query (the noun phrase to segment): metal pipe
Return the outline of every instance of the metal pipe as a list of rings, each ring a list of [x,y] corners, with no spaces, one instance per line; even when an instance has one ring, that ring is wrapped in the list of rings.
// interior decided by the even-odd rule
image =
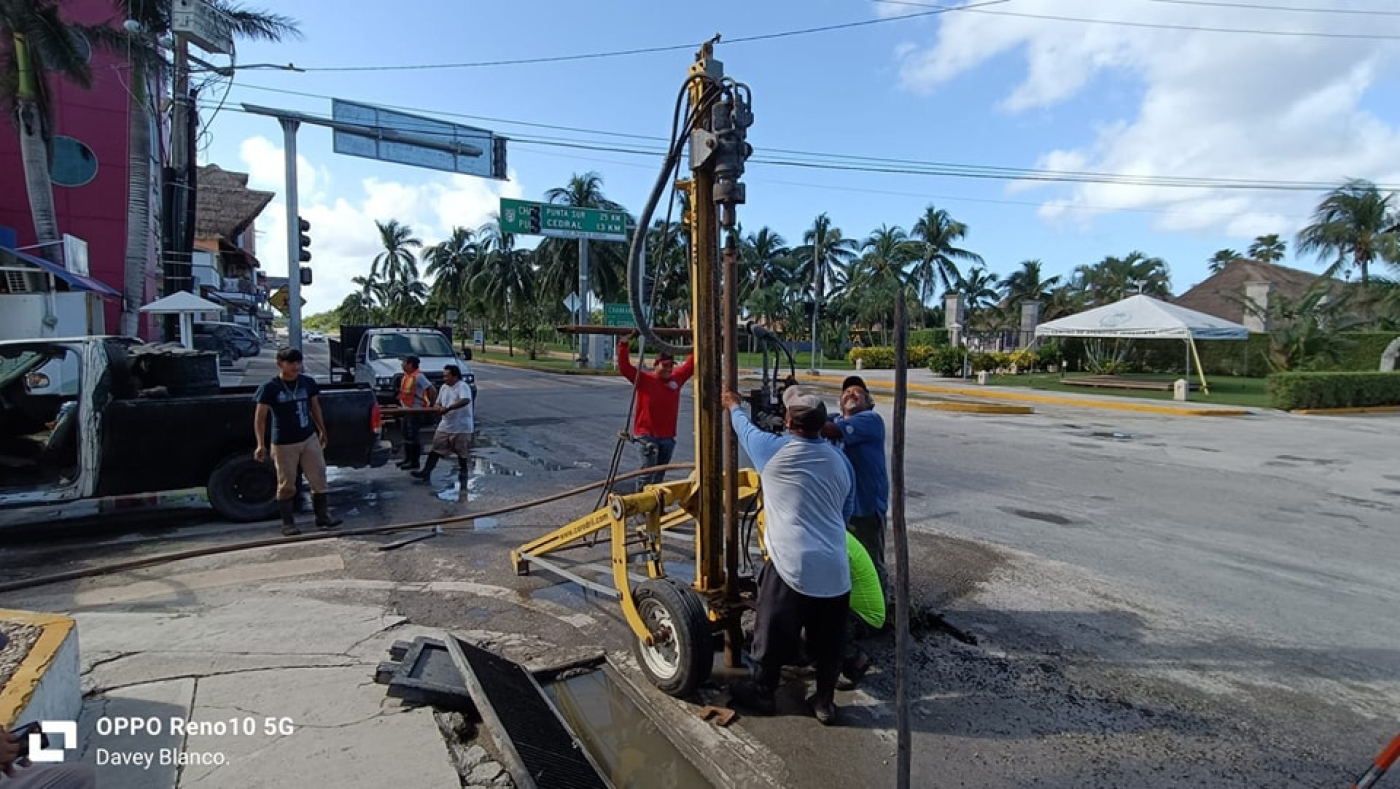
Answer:
[[[287,236],[286,240],[288,275],[288,315],[289,345],[298,350],[302,349],[300,258],[300,241],[296,137],[300,121],[285,117],[278,117],[284,134],[285,202]]]
[[[730,411],[723,408],[724,490],[725,534],[724,539],[725,574],[723,591],[725,604],[732,609],[739,601],[738,585],[739,555],[739,511],[738,479],[739,463],[738,442],[732,428]],[[723,386],[726,391],[737,391],[738,369],[737,312],[738,272],[736,235],[731,231],[728,235],[723,254],[723,274],[722,289],[723,311],[722,327],[724,347],[723,374]],[[731,615],[727,617],[725,647],[726,666],[738,669],[742,664],[743,635],[739,617]]]
[[[895,306],[895,371],[890,478],[891,484],[891,521],[896,563],[895,602],[896,656],[897,787],[909,789],[911,776],[911,739],[909,713],[910,679],[909,662],[910,636],[909,553],[905,514],[905,425],[907,409],[907,298],[901,287]]]

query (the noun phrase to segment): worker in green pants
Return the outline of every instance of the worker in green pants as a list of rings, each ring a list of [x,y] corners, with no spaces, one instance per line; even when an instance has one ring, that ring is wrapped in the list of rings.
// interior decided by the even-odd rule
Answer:
[[[847,643],[842,668],[842,676],[853,688],[870,668],[870,659],[857,642],[877,634],[884,627],[886,616],[885,598],[879,574],[871,557],[858,539],[849,530],[846,534],[846,545],[850,564],[851,586],[847,630]]]

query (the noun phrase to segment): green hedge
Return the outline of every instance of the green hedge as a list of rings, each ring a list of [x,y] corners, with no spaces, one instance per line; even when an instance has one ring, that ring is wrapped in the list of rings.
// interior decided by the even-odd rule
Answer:
[[[893,347],[864,347],[851,349],[848,356],[849,360],[853,363],[860,361],[864,369],[893,369],[895,365],[895,353]],[[909,367],[922,367],[928,364],[930,356],[936,349],[926,345],[911,345],[907,350],[908,363]]]
[[[1304,409],[1350,408],[1400,405],[1400,373],[1356,372],[1294,373],[1296,372],[1271,374],[1266,381],[1274,407],[1287,410]]]
[[[920,330],[911,330],[908,335],[908,347],[923,346],[937,347],[950,345],[950,339],[948,329],[922,329]]]
[[[1267,361],[1270,339],[1268,334],[1254,333],[1246,340],[1195,342],[1202,368],[1207,376],[1263,377],[1271,371]],[[1179,340],[1137,339],[1127,360],[1128,372],[1181,374],[1185,366],[1185,344]],[[1340,335],[1347,346],[1338,362],[1330,372],[1374,372],[1378,370],[1381,355],[1388,344],[1400,334],[1393,332],[1347,332]],[[1067,368],[1073,370],[1084,369],[1084,339],[1070,338],[1064,341],[1063,350]]]

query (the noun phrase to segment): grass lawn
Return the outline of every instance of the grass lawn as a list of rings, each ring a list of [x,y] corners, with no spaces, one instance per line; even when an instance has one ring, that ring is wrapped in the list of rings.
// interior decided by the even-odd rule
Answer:
[[[577,368],[572,358],[545,357],[542,353],[540,358],[533,361],[529,360],[527,351],[517,349],[514,357],[500,351],[474,351],[474,359],[486,362],[498,361],[547,370],[572,370]],[[757,369],[762,363],[762,355],[758,353],[746,353],[740,352],[739,365],[741,369]],[[836,370],[850,370],[855,368],[849,361],[828,361],[824,362],[823,369]],[[794,356],[799,374],[806,370],[807,356]],[[787,369],[786,358],[784,357],[783,370]],[[772,356],[768,362],[772,365]],[[649,360],[653,354],[648,353]]]
[[[1190,402],[1256,408],[1272,408],[1264,379],[1220,376],[1207,379],[1210,389],[1209,395],[1197,390],[1190,393]],[[1022,387],[1038,390],[1168,401],[1174,400],[1172,391],[1149,391],[1064,385],[1059,374],[1012,375],[989,376],[988,383],[997,386]],[[1180,376],[1162,375],[1130,375],[1122,377],[1137,380],[1174,381]]]

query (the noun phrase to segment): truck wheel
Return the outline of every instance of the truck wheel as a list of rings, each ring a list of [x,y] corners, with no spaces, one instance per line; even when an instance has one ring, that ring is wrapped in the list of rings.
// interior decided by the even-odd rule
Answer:
[[[670,579],[646,580],[634,589],[633,598],[642,619],[653,632],[660,634],[655,644],[647,646],[638,638],[634,643],[639,662],[645,674],[657,688],[674,697],[687,697],[710,676],[714,658],[712,630],[703,602],[693,590]]]
[[[221,517],[234,522],[252,522],[272,519],[277,515],[276,492],[277,484],[275,468],[271,463],[262,463],[253,459],[250,453],[241,453],[223,460],[212,472],[207,487],[209,499],[213,508]]]

